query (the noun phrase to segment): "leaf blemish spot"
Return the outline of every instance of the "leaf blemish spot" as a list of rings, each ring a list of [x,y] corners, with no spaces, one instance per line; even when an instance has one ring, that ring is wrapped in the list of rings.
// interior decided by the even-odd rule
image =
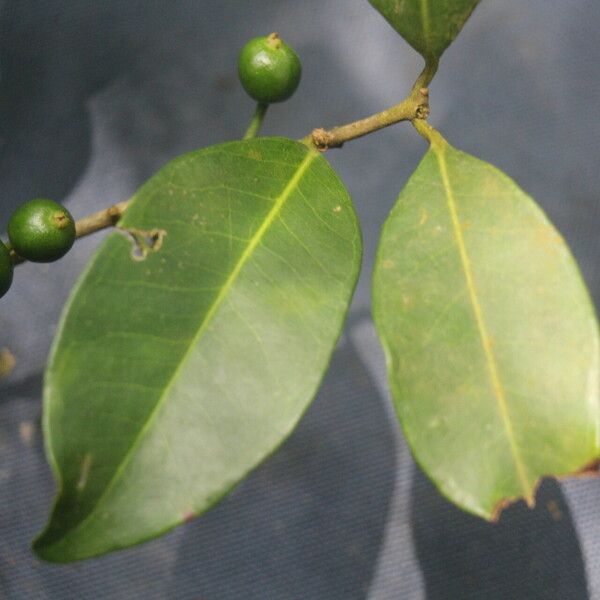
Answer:
[[[600,459],[595,459],[590,463],[586,465],[581,469],[575,473],[575,476],[579,478],[593,477],[597,477],[600,473],[599,471],[600,467]]]
[[[261,153],[256,150],[250,150],[249,155],[249,157],[253,159],[258,161],[262,160],[262,156]]]
[[[187,510],[183,512],[183,520],[185,523],[189,523],[193,521],[196,517],[197,516],[195,512],[191,510]]]
[[[81,463],[79,479],[76,485],[77,492],[82,492],[85,488],[87,484],[92,461],[92,456],[88,453],[86,453],[83,458]]]
[[[523,502],[524,501],[522,497],[510,497],[501,499],[495,506],[490,516],[490,521],[494,523],[498,522],[504,510],[519,502]],[[533,507],[529,502],[525,502],[528,506]]]

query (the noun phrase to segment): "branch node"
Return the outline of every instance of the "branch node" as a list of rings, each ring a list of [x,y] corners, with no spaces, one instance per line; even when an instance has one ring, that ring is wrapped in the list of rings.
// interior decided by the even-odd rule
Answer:
[[[429,117],[430,113],[430,109],[428,104],[422,104],[418,106],[417,107],[415,113],[415,118],[418,119],[425,120]]]
[[[118,221],[122,215],[122,211],[120,207],[116,205],[113,205],[107,209],[107,216],[114,222]]]
[[[317,128],[312,131],[312,140],[315,146],[319,151],[324,152],[330,148],[331,141],[331,137],[329,133],[323,128]]]

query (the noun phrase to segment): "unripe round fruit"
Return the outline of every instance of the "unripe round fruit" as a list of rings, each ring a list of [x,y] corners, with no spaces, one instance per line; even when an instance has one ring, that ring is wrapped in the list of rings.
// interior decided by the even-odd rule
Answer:
[[[70,213],[61,205],[51,200],[45,199],[34,199],[24,204],[15,211],[8,224],[8,236],[15,252],[24,259],[34,262],[46,263],[55,261],[64,256],[73,245],[75,238],[75,223]]]
[[[241,82],[247,93],[256,101],[267,104],[279,102],[286,100],[294,93],[298,86],[301,76],[301,64],[299,58],[293,49],[283,42],[275,32],[268,36],[252,39],[243,48],[238,59],[238,71]]]
[[[9,250],[4,243],[0,241],[0,298],[6,294],[12,284],[13,276],[13,264],[11,259]]]

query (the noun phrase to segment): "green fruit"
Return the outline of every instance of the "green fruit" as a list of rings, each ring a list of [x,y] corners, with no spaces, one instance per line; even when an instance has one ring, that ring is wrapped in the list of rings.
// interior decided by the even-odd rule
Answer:
[[[283,42],[275,32],[269,36],[252,39],[243,48],[238,59],[238,71],[241,82],[247,93],[257,101],[266,104],[280,102],[289,98],[297,89],[301,76],[301,63],[295,51]]]
[[[13,278],[13,264],[11,259],[9,250],[4,243],[0,241],[0,297],[4,296],[8,291],[11,285]]]
[[[34,199],[24,204],[14,212],[8,224],[8,236],[15,252],[23,258],[30,261],[43,263],[56,261],[67,253],[74,243],[75,237],[75,223],[70,213],[61,205],[51,200],[43,199]]]

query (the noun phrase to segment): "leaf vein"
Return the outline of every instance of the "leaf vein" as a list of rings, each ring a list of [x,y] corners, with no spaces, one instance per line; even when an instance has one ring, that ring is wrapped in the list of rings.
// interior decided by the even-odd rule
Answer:
[[[291,195],[297,188],[302,178],[314,160],[320,155],[316,152],[309,151],[298,166],[295,172],[279,195],[274,201],[273,206],[252,237],[202,321],[186,353],[182,358],[148,418],[133,442],[130,449],[124,457],[116,471],[97,501],[83,520],[78,523],[62,538],[61,543],[65,543],[69,535],[75,531],[83,528],[93,517],[125,470],[131,459],[135,450],[153,423],[177,378],[178,374],[197,343],[205,332],[213,318],[238,276],[269,228],[278,217],[284,205]]]
[[[464,238],[461,224],[459,219],[457,206],[450,180],[445,155],[445,146],[434,146],[433,148],[437,158],[451,220],[465,278],[480,339],[484,352],[491,384],[496,398],[500,414],[506,433],[518,478],[526,499],[530,501],[531,487],[525,464],[522,459],[513,428],[505,391],[501,380],[495,355],[475,283],[471,262]]]

